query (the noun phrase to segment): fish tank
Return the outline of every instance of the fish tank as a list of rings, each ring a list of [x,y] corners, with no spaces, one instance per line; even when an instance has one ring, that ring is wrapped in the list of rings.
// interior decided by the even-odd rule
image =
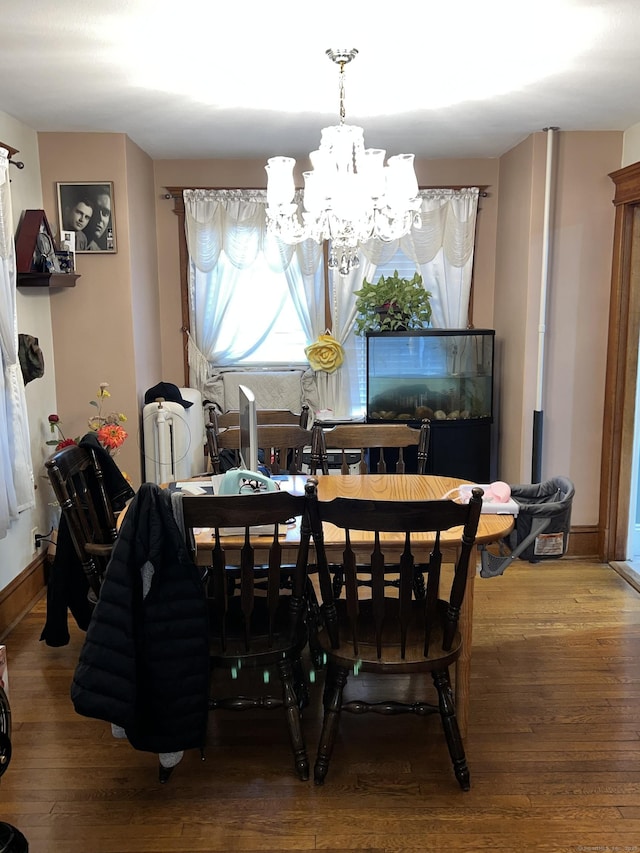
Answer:
[[[480,422],[491,423],[493,418],[493,371],[495,331],[482,329],[456,330],[427,329],[415,331],[393,332],[369,332],[366,336],[367,365],[366,370],[366,416],[368,422],[418,422],[427,417],[434,424],[441,422]]]

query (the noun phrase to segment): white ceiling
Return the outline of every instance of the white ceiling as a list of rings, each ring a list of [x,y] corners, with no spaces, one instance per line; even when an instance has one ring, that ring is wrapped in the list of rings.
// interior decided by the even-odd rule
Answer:
[[[338,68],[324,55],[327,48],[358,48],[359,55],[346,69],[346,122],[364,126],[366,146],[386,148],[388,154],[411,152],[425,158],[498,157],[531,133],[552,125],[564,130],[625,130],[640,120],[640,0],[509,0],[399,0],[383,5],[377,0],[326,0],[316,5],[293,0],[242,0],[222,6],[215,0],[107,0],[98,7],[86,0],[17,0],[2,4],[0,23],[0,109],[38,131],[108,131],[125,133],[154,159],[234,157],[301,156],[318,147],[322,126],[338,123]]]

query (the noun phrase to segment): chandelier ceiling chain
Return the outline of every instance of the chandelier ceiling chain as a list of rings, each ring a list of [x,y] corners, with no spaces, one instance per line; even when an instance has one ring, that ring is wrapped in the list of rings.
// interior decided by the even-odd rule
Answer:
[[[340,125],[343,125],[346,117],[345,102],[345,79],[344,66],[357,56],[359,50],[353,49],[347,51],[343,50],[339,51],[330,49],[325,53],[334,63],[338,64],[340,69],[339,74],[339,100],[340,106],[339,111],[340,121]]]
[[[273,157],[267,161],[267,213],[269,230],[285,243],[294,244],[303,240],[330,241],[329,266],[344,275],[359,266],[358,246],[374,237],[386,242],[399,238],[421,224],[420,203],[413,153],[390,156],[385,166],[385,149],[364,148],[364,129],[345,123],[345,66],[358,55],[357,49],[326,50],[327,55],[339,68],[339,124],[322,129],[320,148],[309,155],[313,169],[303,172],[304,183],[303,208],[301,215],[295,200],[294,168],[296,160],[290,157]]]

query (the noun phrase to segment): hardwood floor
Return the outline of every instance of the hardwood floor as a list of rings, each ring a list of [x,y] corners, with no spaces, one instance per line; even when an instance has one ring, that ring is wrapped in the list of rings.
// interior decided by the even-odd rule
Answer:
[[[567,559],[537,565],[515,562],[502,577],[476,581],[470,724],[466,747],[473,788],[463,794],[454,778],[443,736],[422,743],[424,727],[438,731],[438,718],[345,717],[325,787],[299,781],[294,775],[284,720],[278,711],[237,714],[217,712],[211,717],[206,762],[194,752],[187,755],[164,787],[157,782],[156,758],[112,738],[108,724],[76,716],[69,698],[69,684],[84,635],[75,629],[67,647],[50,648],[38,641],[46,609],[43,601],[7,637],[13,728],[13,760],[0,782],[0,818],[18,826],[30,841],[30,853],[151,853],[219,851],[325,851],[329,853],[423,853],[427,850],[562,853],[566,851],[640,851],[640,594],[609,566]],[[319,731],[319,681],[303,723],[312,760]]]

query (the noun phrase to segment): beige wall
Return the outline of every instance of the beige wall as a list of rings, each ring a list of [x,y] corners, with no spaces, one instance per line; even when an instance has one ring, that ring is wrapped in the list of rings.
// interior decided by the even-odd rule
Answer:
[[[117,253],[83,254],[77,256],[77,271],[80,276],[74,288],[62,288],[50,291],[56,366],[58,413],[70,435],[84,434],[92,410],[88,402],[95,398],[99,382],[109,382],[112,396],[109,402],[113,409],[127,414],[129,437],[119,452],[118,463],[138,486],[141,480],[139,418],[141,394],[145,389],[137,384],[158,370],[158,344],[146,345],[157,327],[155,220],[152,190],[152,161],[123,134],[40,133],[39,138],[43,200],[50,224],[57,223],[56,181],[112,181],[114,185],[114,217],[117,246]],[[143,321],[148,308],[149,325]]]
[[[544,415],[542,477],[566,474],[576,483],[573,523],[584,525],[597,525],[609,297],[614,216],[612,201],[614,188],[607,174],[616,169],[622,154],[622,133],[561,132],[557,135],[555,152],[556,180],[553,207],[546,327],[544,337],[544,393],[542,407]],[[502,342],[500,440],[500,477],[510,482],[531,482],[532,415],[535,408],[541,276],[541,258],[546,135],[537,133],[501,159],[495,325]]]
[[[586,133],[576,132],[561,134],[558,149],[558,195],[554,233],[555,247],[551,272],[553,284],[549,306],[548,372],[546,376],[549,446],[544,459],[549,472],[572,471],[580,491],[575,503],[577,518],[587,518],[587,523],[598,523],[597,499],[600,489],[600,473],[610,286],[615,211],[612,202],[615,187],[607,174],[616,169],[622,155],[622,134],[617,132]]]
[[[540,274],[540,253],[541,207],[539,186],[544,186],[544,173],[540,174],[538,149],[541,142],[533,135],[501,158],[496,259],[496,298],[494,315],[497,337],[496,381],[499,410],[496,425],[500,450],[498,477],[512,483],[529,481],[531,469],[531,414],[526,412],[525,399],[532,400],[531,366],[535,360],[535,342],[530,333],[538,300],[533,298],[538,292],[537,280]],[[533,244],[531,239],[534,231],[538,234]]]
[[[143,405],[144,391],[162,380],[162,354],[161,338],[158,332],[160,325],[160,304],[158,286],[157,246],[154,193],[153,163],[141,149],[127,139],[126,146],[127,198],[129,219],[130,251],[130,294],[131,298],[135,379],[137,394],[137,418],[132,418],[131,426],[137,420],[136,429],[140,435],[141,425],[140,413]]]

